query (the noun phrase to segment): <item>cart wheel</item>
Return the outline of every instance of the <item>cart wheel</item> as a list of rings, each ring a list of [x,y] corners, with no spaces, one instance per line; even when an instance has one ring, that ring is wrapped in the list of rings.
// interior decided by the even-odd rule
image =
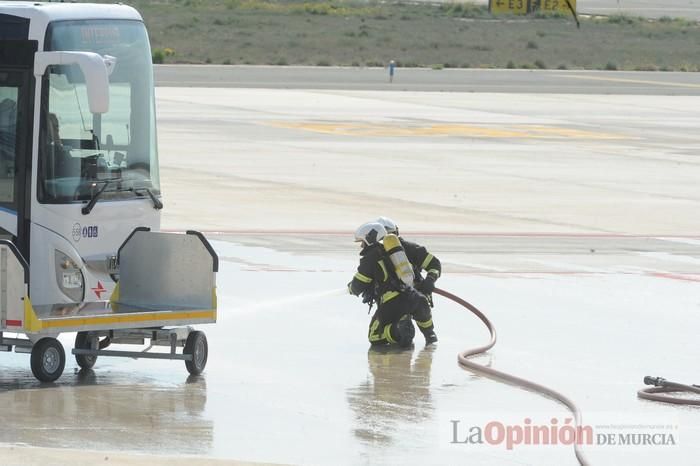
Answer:
[[[96,362],[98,357],[95,355],[75,355],[76,361],[79,366],[83,369],[90,369],[94,366]],[[77,349],[91,349],[90,341],[87,332],[78,332],[76,336],[74,347]]]
[[[205,334],[201,331],[194,331],[189,333],[186,342],[183,354],[188,354],[193,356],[192,360],[186,360],[185,363],[186,367],[190,374],[194,375],[198,375],[202,373],[206,365],[208,356],[208,346]]]
[[[61,375],[64,369],[65,363],[65,353],[62,345],[57,339],[47,337],[41,339],[32,347],[31,356],[31,368],[32,372],[37,379],[43,382],[52,382],[58,379]]]

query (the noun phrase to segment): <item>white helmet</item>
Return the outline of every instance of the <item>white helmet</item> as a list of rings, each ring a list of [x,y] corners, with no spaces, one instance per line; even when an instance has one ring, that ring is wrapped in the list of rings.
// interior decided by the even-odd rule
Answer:
[[[370,222],[362,225],[356,230],[355,235],[355,242],[362,242],[366,245],[371,245],[376,243],[382,240],[386,235],[386,231],[384,227],[379,223],[375,222]]]
[[[394,221],[387,217],[382,216],[375,221],[383,226],[387,234],[392,234],[399,235],[398,228]]]

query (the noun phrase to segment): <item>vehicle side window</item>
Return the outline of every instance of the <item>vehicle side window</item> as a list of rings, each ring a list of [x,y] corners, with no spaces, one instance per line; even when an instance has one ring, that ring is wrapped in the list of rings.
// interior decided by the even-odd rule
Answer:
[[[15,173],[16,151],[17,127],[17,111],[18,87],[5,87],[0,80],[0,203],[4,205],[14,204],[15,200]]]

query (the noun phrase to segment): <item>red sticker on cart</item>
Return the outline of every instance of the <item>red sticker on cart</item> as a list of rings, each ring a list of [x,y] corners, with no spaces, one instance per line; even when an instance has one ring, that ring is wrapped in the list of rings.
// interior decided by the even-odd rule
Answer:
[[[97,286],[98,287],[92,288],[98,299],[101,299],[101,294],[107,291],[103,286],[100,281],[98,281]]]

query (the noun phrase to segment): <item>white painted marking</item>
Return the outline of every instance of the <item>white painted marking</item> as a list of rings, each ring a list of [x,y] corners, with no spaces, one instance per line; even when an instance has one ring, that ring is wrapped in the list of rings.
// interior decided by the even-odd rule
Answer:
[[[509,272],[511,270],[504,268],[496,267],[473,262],[465,263],[459,262],[452,260],[448,260],[450,261],[443,264],[448,265],[453,265],[463,267],[467,267],[471,268],[480,269],[480,271],[505,272]]]
[[[547,266],[552,267],[560,271],[582,272],[597,273],[605,273],[609,271],[609,270],[601,268],[591,267],[566,262],[562,262],[550,260],[532,259],[524,259],[525,263],[526,262],[534,263]]]
[[[663,252],[639,252],[638,254],[644,257],[652,258],[656,259],[689,264],[700,265],[700,258],[684,255],[667,253]]]
[[[655,239],[670,242],[684,244],[699,246],[700,246],[700,239],[684,238],[663,237],[659,237]]]

